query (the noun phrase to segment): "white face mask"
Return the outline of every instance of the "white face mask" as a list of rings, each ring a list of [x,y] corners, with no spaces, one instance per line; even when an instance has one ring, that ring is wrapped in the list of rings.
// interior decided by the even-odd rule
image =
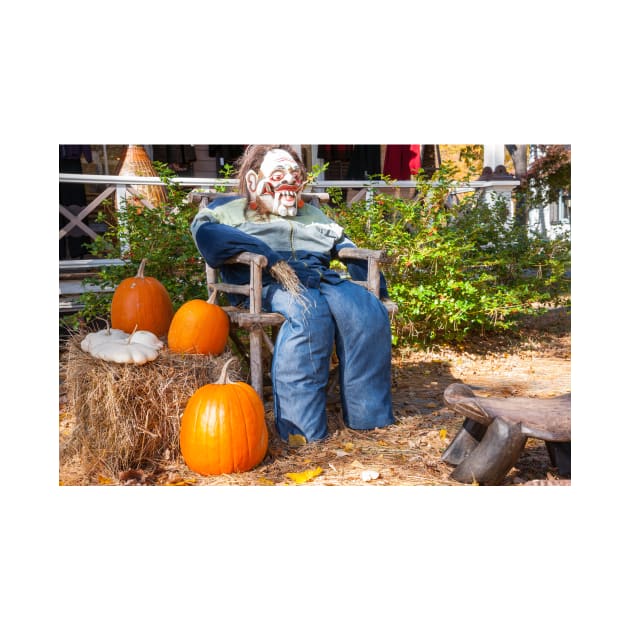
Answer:
[[[255,197],[260,211],[283,216],[296,216],[301,193],[304,184],[299,166],[287,151],[279,149],[273,149],[266,154],[258,174],[253,171],[249,171],[246,176],[250,193]]]

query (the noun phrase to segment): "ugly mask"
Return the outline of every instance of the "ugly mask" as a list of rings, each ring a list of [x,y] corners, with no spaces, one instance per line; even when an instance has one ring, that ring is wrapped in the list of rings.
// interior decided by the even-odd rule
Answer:
[[[303,205],[300,196],[304,183],[302,179],[300,167],[286,151],[279,149],[273,149],[266,154],[257,174],[252,169],[246,174],[247,184],[250,195],[255,201],[259,212],[275,214],[283,217],[287,216],[292,217],[297,214],[297,209]]]

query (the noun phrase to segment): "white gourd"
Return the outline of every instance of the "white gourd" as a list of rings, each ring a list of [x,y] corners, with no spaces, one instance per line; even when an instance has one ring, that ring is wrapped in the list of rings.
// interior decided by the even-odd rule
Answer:
[[[136,331],[130,335],[117,329],[110,329],[88,334],[81,343],[81,348],[96,358],[118,363],[131,363],[141,365],[149,361],[155,360],[159,354],[159,350],[164,346],[163,342],[149,331]]]
[[[161,349],[164,344],[155,334],[149,331],[143,330],[137,330],[133,335],[133,341],[137,343],[141,343],[150,347],[153,347],[157,349]]]
[[[110,328],[87,334],[85,338],[81,342],[81,349],[86,352],[90,352],[91,348],[106,342],[116,339],[126,339],[129,337],[128,333],[118,329]]]
[[[157,358],[159,351],[143,344],[118,340],[113,340],[99,345],[90,352],[94,357],[108,361],[118,363],[132,363],[140,365]]]

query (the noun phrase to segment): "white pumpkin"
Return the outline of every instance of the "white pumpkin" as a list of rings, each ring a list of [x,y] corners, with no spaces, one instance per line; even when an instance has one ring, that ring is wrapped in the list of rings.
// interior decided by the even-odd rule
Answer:
[[[139,330],[132,334],[134,343],[141,343],[150,347],[153,347],[159,350],[165,345],[155,334],[150,331],[143,330]]]
[[[128,333],[118,329],[108,328],[107,329],[87,334],[81,342],[81,349],[86,352],[90,352],[91,348],[106,342],[116,339],[126,339],[129,337]]]
[[[88,334],[81,344],[82,349],[96,358],[118,363],[131,363],[141,365],[149,361],[155,360],[164,344],[151,331],[136,331],[130,335],[117,329],[106,330]]]
[[[140,365],[156,359],[159,353],[157,349],[138,343],[122,340],[113,340],[99,345],[90,351],[91,356],[108,361],[118,363],[131,363]]]

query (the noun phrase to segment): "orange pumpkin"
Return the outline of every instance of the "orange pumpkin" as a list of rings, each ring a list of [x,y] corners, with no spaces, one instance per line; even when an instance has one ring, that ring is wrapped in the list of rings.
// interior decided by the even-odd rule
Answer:
[[[143,275],[146,262],[143,258],[135,277],[124,279],[117,287],[113,295],[111,306],[111,327],[131,333],[136,329],[149,331],[160,337],[167,334],[174,313],[174,309],[169,295],[165,287],[155,278]]]
[[[173,316],[168,333],[168,347],[172,352],[219,355],[223,353],[229,336],[229,319],[223,308],[199,299],[194,299],[183,304]]]
[[[180,431],[180,449],[185,462],[190,469],[202,475],[214,475],[248,471],[260,463],[266,454],[268,443],[268,436],[263,403],[253,388],[244,382],[233,382],[226,378],[228,365],[236,358],[232,357],[224,365],[221,375],[216,383],[204,385],[195,391],[188,401],[182,417]]]

